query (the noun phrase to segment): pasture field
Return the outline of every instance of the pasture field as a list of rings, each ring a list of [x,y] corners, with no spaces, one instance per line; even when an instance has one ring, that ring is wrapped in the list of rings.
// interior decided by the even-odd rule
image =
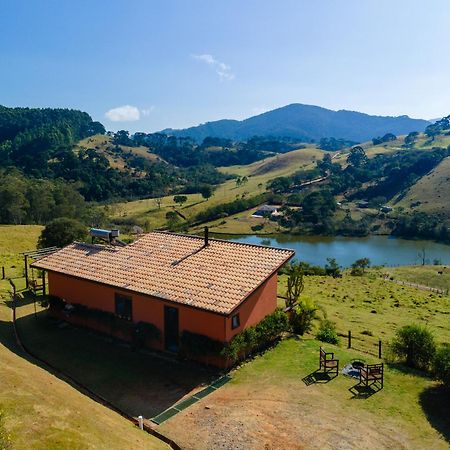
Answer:
[[[376,355],[378,340],[382,340],[384,349],[399,327],[412,323],[416,323],[428,326],[435,336],[437,342],[450,343],[450,296],[401,285],[383,278],[388,273],[408,274],[415,272],[416,278],[425,281],[431,273],[435,273],[427,285],[433,285],[433,279],[437,277],[440,266],[420,266],[415,270],[408,267],[392,269],[370,269],[364,276],[351,276],[347,270],[341,278],[310,276],[304,277],[305,283],[303,295],[309,297],[326,310],[327,318],[336,322],[337,330],[344,346],[347,342],[347,333],[351,330],[353,347]],[[286,276],[281,276],[279,280],[279,292],[285,292]],[[449,272],[439,281],[446,284],[450,282]],[[280,299],[280,305],[285,303]]]
[[[403,281],[431,287],[450,292],[450,267],[446,266],[424,265],[426,266],[405,266],[393,268],[385,268],[384,271],[388,273],[396,281]]]

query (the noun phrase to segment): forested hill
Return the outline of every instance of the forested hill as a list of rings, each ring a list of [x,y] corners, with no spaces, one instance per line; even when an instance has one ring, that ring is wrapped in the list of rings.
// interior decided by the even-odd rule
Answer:
[[[71,146],[79,140],[98,133],[104,133],[105,129],[101,123],[93,121],[89,114],[80,111],[67,109],[11,108],[0,106],[0,167],[16,166],[29,174],[41,176],[48,175],[48,161],[55,156],[56,152],[63,147]]]
[[[199,141],[209,136],[238,140],[244,140],[256,136],[288,137],[304,141],[318,140],[331,137],[346,139],[359,142],[367,141],[373,137],[390,133],[397,135],[407,134],[412,131],[423,131],[430,123],[425,120],[411,118],[407,116],[390,117],[386,116],[374,116],[363,113],[343,110],[335,111],[316,106],[300,104],[291,104],[241,121],[233,120],[222,120],[210,122],[193,127],[179,130],[167,129],[162,132],[171,135],[189,137]]]

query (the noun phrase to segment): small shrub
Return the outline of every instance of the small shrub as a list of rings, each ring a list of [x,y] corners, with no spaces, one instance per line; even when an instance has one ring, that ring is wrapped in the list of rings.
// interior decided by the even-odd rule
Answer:
[[[312,300],[303,296],[299,304],[292,308],[290,315],[290,324],[294,333],[301,335],[311,330],[313,324],[313,320],[317,317],[317,308]]]
[[[332,344],[339,344],[339,339],[336,330],[336,326],[334,322],[327,319],[322,320],[318,331],[315,337],[320,341]]]
[[[437,380],[443,383],[446,387],[450,389],[450,345],[446,344],[441,346],[436,352],[433,359],[432,366],[433,373]]]
[[[221,355],[235,361],[241,357],[245,357],[255,351],[265,348],[279,338],[281,334],[289,329],[288,315],[278,308],[275,312],[265,317],[260,323],[253,327],[250,327],[237,334],[221,351]]]
[[[436,352],[436,346],[433,335],[430,330],[423,326],[413,324],[411,325],[407,325],[399,329],[396,334],[390,345],[390,349],[394,357],[404,361],[407,366],[420,369],[427,369],[431,362]]]

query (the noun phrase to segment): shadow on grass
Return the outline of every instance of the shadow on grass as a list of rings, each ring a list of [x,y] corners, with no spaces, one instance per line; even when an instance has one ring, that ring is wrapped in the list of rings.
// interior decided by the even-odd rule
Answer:
[[[442,435],[446,442],[450,444],[450,389],[447,389],[443,386],[435,386],[425,389],[420,395],[419,402],[430,424]]]
[[[365,386],[358,384],[357,384],[348,389],[353,395],[352,399],[366,399],[370,397],[380,391],[382,388],[374,384],[370,386]]]
[[[306,386],[309,386],[313,384],[322,383],[327,383],[338,376],[335,374],[331,377],[329,373],[318,370],[316,370],[308,375],[302,379]]]
[[[54,369],[39,361],[23,353],[15,341],[11,322],[0,321],[0,339],[2,344],[21,357],[51,373],[84,393],[82,386],[101,396],[128,414],[134,416],[142,415],[147,418],[153,417],[168,408],[199,387],[205,386],[218,376],[218,372],[194,363],[166,359],[132,350],[121,342],[100,334],[50,319],[44,310],[35,315],[31,314],[18,318],[16,323],[23,342],[31,353],[49,363]]]

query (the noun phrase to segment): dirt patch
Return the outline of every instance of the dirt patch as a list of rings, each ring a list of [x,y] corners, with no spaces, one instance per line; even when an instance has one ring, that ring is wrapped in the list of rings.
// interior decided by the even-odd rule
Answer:
[[[368,412],[358,410],[356,402],[353,416],[341,415],[339,402],[330,398],[327,404],[323,405],[323,395],[319,391],[322,386],[304,387],[297,386],[273,387],[256,393],[247,387],[234,385],[224,388],[168,421],[160,428],[187,449],[313,449],[344,449],[393,448],[398,449],[407,448],[407,438],[382,424]]]

